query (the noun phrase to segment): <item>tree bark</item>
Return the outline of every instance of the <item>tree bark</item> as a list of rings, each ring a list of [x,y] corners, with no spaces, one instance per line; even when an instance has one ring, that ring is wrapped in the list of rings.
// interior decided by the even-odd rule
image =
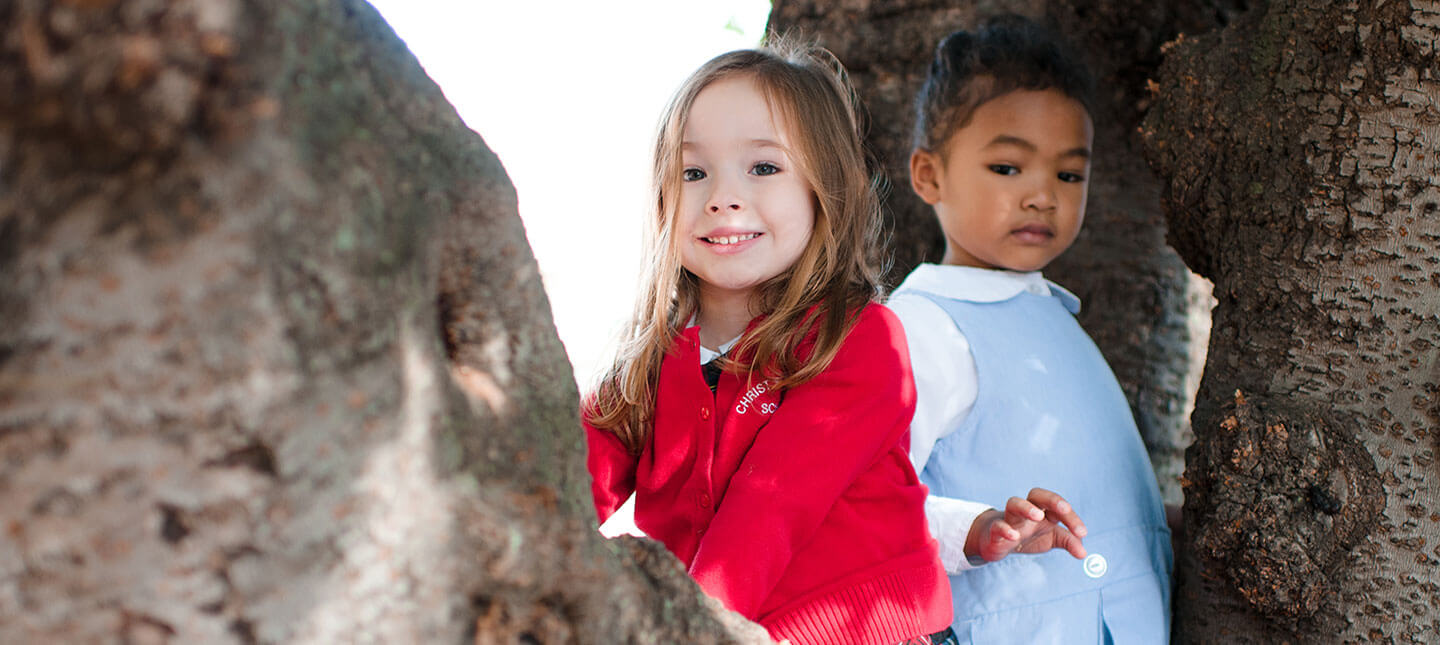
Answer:
[[[870,115],[868,142],[891,186],[884,202],[893,259],[887,278],[892,287],[920,262],[939,262],[944,240],[932,210],[909,189],[908,163],[914,119],[912,104],[940,38],[959,28],[973,28],[987,16],[1015,12],[1053,25],[1085,54],[1098,80],[1095,148],[1086,221],[1074,246],[1046,269],[1047,276],[1075,292],[1085,304],[1078,319],[1107,358],[1127,396],[1167,502],[1179,503],[1183,450],[1189,441],[1188,410],[1199,361],[1192,360],[1192,343],[1200,344],[1198,355],[1203,356],[1204,334],[1194,339],[1188,325],[1193,317],[1207,318],[1205,293],[1191,297],[1190,275],[1177,255],[1166,245],[1159,181],[1144,162],[1136,130],[1150,97],[1145,84],[1160,62],[1161,45],[1181,31],[1209,30],[1234,10],[1225,3],[1180,3],[1008,0],[939,3],[910,0],[866,0],[834,4],[815,0],[775,0],[770,29],[805,34],[837,54],[848,69]]]
[[[1194,417],[1195,442],[1188,455],[1185,522],[1194,545],[1181,559],[1175,630],[1183,643],[1440,641],[1437,530],[1440,488],[1433,461],[1440,430],[1440,295],[1440,78],[1440,3],[1430,0],[1370,3],[1261,2],[1220,33],[1178,42],[1162,70],[1156,103],[1145,123],[1148,154],[1163,177],[1172,242],[1192,268],[1213,280],[1218,301],[1209,355]]]
[[[670,554],[654,543],[600,540],[589,505],[575,390],[505,172],[480,138],[468,130],[374,9],[360,0],[177,0],[166,2],[19,0],[0,4],[0,521],[0,642],[377,642],[579,643],[768,642],[762,630],[704,598]]]

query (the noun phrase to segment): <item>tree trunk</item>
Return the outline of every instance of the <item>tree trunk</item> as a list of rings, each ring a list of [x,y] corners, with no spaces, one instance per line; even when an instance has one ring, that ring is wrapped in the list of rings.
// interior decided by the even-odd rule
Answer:
[[[1218,301],[1209,355],[1194,417],[1195,442],[1188,455],[1185,521],[1194,545],[1181,559],[1176,624],[1182,643],[1440,641],[1440,550],[1436,549],[1440,479],[1435,476],[1435,450],[1440,431],[1440,222],[1440,56],[1440,1],[1313,3],[1277,0],[1261,3],[1220,33],[1178,43],[1163,68],[1157,101],[1145,123],[1149,155],[1164,178],[1172,241],[1191,267],[1213,280]]]
[[[868,141],[892,187],[884,201],[893,257],[887,281],[893,286],[921,261],[938,262],[945,244],[932,210],[909,189],[908,162],[914,118],[912,104],[940,38],[958,28],[972,28],[987,16],[1015,12],[1053,24],[1086,54],[1098,80],[1095,151],[1086,220],[1075,245],[1046,270],[1047,276],[1074,291],[1085,305],[1078,319],[1106,356],[1128,398],[1167,502],[1179,503],[1183,451],[1189,440],[1187,413],[1198,361],[1192,359],[1190,320],[1208,318],[1203,288],[1199,298],[1191,297],[1190,273],[1166,243],[1158,180],[1144,162],[1136,130],[1149,99],[1145,83],[1159,64],[1161,45],[1180,31],[1210,29],[1231,10],[1224,6],[1188,4],[1184,12],[1165,4],[1022,0],[936,3],[910,0],[869,0],[844,3],[841,9],[817,0],[775,0],[770,28],[810,35],[836,54],[846,64],[871,116]],[[1194,340],[1203,356],[1204,333]]]
[[[461,121],[372,7],[357,0],[175,0],[168,2],[17,0],[0,4],[0,496],[0,642],[376,642],[581,643],[766,642],[763,631],[703,597],[677,562],[655,543],[602,541],[594,531],[572,380],[516,209],[516,197],[497,159]]]

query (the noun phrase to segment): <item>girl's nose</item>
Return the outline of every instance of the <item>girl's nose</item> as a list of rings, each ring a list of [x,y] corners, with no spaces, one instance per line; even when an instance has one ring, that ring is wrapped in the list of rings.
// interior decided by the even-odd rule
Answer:
[[[737,193],[723,186],[717,186],[717,188],[711,195],[706,205],[707,211],[711,214],[719,214],[723,211],[739,211],[743,209],[743,201]]]
[[[1022,204],[1022,206],[1039,210],[1049,210],[1055,208],[1057,201],[1056,194],[1053,186],[1048,182],[1043,182],[1028,192]]]

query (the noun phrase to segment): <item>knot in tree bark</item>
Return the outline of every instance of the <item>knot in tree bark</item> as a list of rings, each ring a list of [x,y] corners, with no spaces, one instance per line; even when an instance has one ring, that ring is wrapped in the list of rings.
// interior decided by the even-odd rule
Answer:
[[[1333,590],[1330,581],[1348,551],[1368,533],[1382,511],[1381,481],[1372,458],[1353,437],[1357,425],[1336,411],[1274,398],[1247,397],[1237,390],[1234,399],[1219,409],[1197,409],[1196,423],[1212,423],[1220,429],[1210,440],[1193,446],[1189,455],[1191,477],[1186,486],[1204,494],[1188,496],[1209,507],[1187,509],[1186,518],[1199,555],[1211,561],[1212,570],[1223,571],[1240,595],[1263,614],[1288,617],[1298,622],[1316,616]]]

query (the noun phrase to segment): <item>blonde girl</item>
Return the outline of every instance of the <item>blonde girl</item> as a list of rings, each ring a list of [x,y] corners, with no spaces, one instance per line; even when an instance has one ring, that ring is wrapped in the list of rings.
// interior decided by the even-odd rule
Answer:
[[[951,622],[948,586],[922,512],[925,495],[907,456],[906,436],[914,406],[914,389],[903,332],[893,314],[875,302],[878,281],[866,255],[876,229],[878,208],[862,151],[856,102],[839,64],[824,51],[776,46],[724,54],[706,63],[682,86],[663,117],[654,155],[654,199],[645,282],[614,365],[582,407],[595,506],[602,523],[633,495],[635,524],[678,556],[704,591],[791,643],[928,643]]]

